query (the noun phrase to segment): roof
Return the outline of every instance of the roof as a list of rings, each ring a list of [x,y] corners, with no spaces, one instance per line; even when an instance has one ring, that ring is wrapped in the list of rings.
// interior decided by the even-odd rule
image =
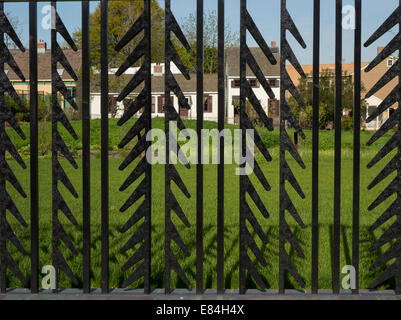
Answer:
[[[46,50],[46,52],[37,54],[38,58],[38,81],[47,81],[51,80],[51,50]],[[12,49],[10,51],[26,80],[29,80],[29,49],[22,53],[20,50],[16,50]],[[80,50],[76,51],[76,52],[71,49],[65,49],[63,51],[72,68],[73,68],[76,73],[81,69],[82,57],[82,51]],[[5,66],[5,70],[9,70],[8,71],[7,77],[12,81],[21,80],[7,64]],[[70,75],[65,71],[62,75],[62,79],[65,81],[74,81]],[[64,69],[60,64],[57,68]]]
[[[361,82],[365,90],[362,94],[363,97],[377,82],[389,69],[387,65],[387,60],[390,58],[396,61],[396,58],[390,56],[382,61],[374,68],[370,72],[366,72],[366,68],[370,62],[361,62]],[[374,96],[382,100],[386,98],[398,83],[398,78],[393,78],[392,80],[374,94]],[[287,71],[295,86],[298,86],[300,77],[298,73],[292,65],[287,65],[286,67]],[[342,68],[343,72],[351,76],[354,76],[354,62],[350,63],[342,64]],[[335,64],[320,64],[320,72],[327,70],[331,72],[335,73]],[[313,65],[302,65],[303,70],[307,76],[311,76],[313,72]]]
[[[117,93],[121,92],[128,83],[133,77],[133,75],[122,75],[118,77],[114,75],[109,75],[109,92]],[[183,93],[184,92],[196,92],[197,90],[196,74],[190,74],[190,80],[185,79],[185,76],[181,75],[174,75],[175,78]],[[217,74],[204,74],[204,92],[218,92],[218,79]],[[165,75],[161,76],[152,76],[152,92],[165,92]],[[91,93],[100,93],[100,74],[97,74],[92,78],[91,83]],[[135,93],[139,93],[143,87],[143,83],[134,90]]]
[[[299,80],[301,77],[294,67],[293,65],[288,65],[287,64],[286,69],[289,75],[295,86],[298,86],[299,82]],[[353,63],[348,63],[342,64],[342,72],[351,75],[354,73],[354,63],[352,62]],[[322,71],[327,71],[335,73],[335,64],[320,64],[320,73],[324,72]],[[312,76],[313,72],[313,65],[303,65],[301,66],[304,72],[307,76]],[[363,62],[362,61],[361,66],[362,69],[367,66],[370,62]]]
[[[276,52],[273,55],[277,61],[277,64],[273,65],[270,62],[266,57],[263,52],[259,47],[249,47],[252,54],[259,66],[262,72],[266,76],[280,76],[280,54]],[[228,76],[233,76],[240,77],[240,47],[231,47],[226,50],[227,58],[227,72]],[[255,76],[251,70],[247,64],[247,70],[246,72],[247,76]]]

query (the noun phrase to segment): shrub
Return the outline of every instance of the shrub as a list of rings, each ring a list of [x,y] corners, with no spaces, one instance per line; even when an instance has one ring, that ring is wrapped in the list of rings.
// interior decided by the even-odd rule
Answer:
[[[26,99],[20,96],[20,98],[22,102],[26,109],[25,112],[14,100],[14,99],[7,95],[5,97],[5,102],[9,109],[16,119],[18,121],[29,121],[29,104]]]
[[[353,119],[352,117],[349,117],[345,118],[342,122],[342,129],[345,130],[351,130],[353,127]]]
[[[41,121],[45,121],[50,120],[51,114],[51,95],[43,96],[42,94],[38,99],[38,120]]]
[[[262,129],[260,133],[259,133],[263,142],[267,148],[271,148],[276,147],[280,145],[280,135],[278,130],[270,131],[266,129]]]

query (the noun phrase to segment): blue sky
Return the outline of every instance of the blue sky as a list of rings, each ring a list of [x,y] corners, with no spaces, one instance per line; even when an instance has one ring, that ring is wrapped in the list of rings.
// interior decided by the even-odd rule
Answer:
[[[288,9],[306,42],[307,48],[303,49],[289,36],[290,42],[301,63],[306,64],[312,63],[313,9],[313,0],[287,0]],[[280,32],[280,0],[248,0],[248,8],[262,34],[267,42],[275,41],[279,44]],[[398,0],[363,0],[363,18],[362,37],[363,43],[391,13],[397,6]],[[321,6],[321,63],[334,63],[334,36],[335,0],[323,0]],[[60,15],[70,32],[79,28],[81,21],[81,10],[80,3],[74,2],[60,2],[57,6]],[[23,43],[28,44],[28,5],[24,3],[5,3],[5,10],[12,15],[17,16],[23,26],[22,33]],[[172,9],[179,22],[196,10],[196,0],[172,0]],[[226,20],[230,25],[233,31],[239,31],[240,0],[226,0]],[[353,30],[343,30],[343,62],[352,62],[354,45],[353,38],[354,34]],[[374,58],[377,46],[382,46],[389,42],[397,30],[388,34],[370,46],[362,49],[362,61],[369,61]],[[50,43],[50,30],[44,30],[40,23],[44,15],[41,13],[43,6],[48,5],[46,1],[38,4],[38,38]],[[217,0],[205,0],[205,10],[217,10]],[[97,1],[92,1],[91,7],[92,12],[97,5]],[[249,36],[247,42],[251,46],[256,44]],[[353,0],[344,0],[344,5],[353,4]],[[164,0],[158,0],[161,6],[164,7]]]

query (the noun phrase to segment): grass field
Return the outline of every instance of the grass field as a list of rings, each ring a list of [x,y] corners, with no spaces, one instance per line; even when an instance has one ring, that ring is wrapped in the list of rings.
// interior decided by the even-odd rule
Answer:
[[[390,220],[380,229],[372,233],[368,229],[394,199],[394,195],[373,211],[366,210],[395,175],[389,177],[373,190],[368,191],[367,186],[391,158],[391,154],[374,168],[367,170],[366,165],[390,136],[387,135],[369,149],[363,145],[361,153],[361,247],[360,282],[362,288],[367,288],[383,269],[370,272],[370,266],[389,246],[384,246],[380,250],[369,252],[370,246],[394,220]],[[253,208],[270,242],[266,246],[254,235],[268,262],[267,268],[257,265],[269,288],[278,288],[278,256],[279,170],[277,133],[262,132],[264,141],[269,145],[273,158],[272,163],[262,163],[261,166],[272,188],[271,192],[266,192],[252,175],[251,177],[270,214],[270,218],[265,220],[254,206]],[[319,288],[331,288],[332,257],[334,154],[332,150],[334,139],[333,132],[321,132],[319,205],[320,209],[319,262]],[[136,164],[132,164],[123,173],[117,169],[123,158],[110,157],[110,287],[119,287],[132,271],[122,272],[121,267],[135,250],[122,254],[119,251],[137,227],[122,235],[120,229],[134,211],[135,207],[122,214],[119,210],[137,184],[122,192],[117,191]],[[309,289],[311,280],[311,135],[308,131],[307,138],[299,147],[307,169],[303,170],[292,160],[288,160],[307,197],[304,201],[288,186],[289,193],[305,224],[305,229],[299,228],[294,220],[287,214],[287,219],[307,258],[302,259],[288,246],[287,250]],[[238,288],[239,262],[238,224],[239,218],[239,178],[235,174],[235,165],[226,165],[225,178],[225,288]],[[206,288],[216,287],[217,166],[213,165],[204,166],[205,180],[204,219],[204,284]],[[164,287],[164,167],[156,164],[153,168],[152,239],[152,287]],[[175,189],[175,193],[192,226],[187,229],[176,216],[173,220],[191,253],[191,257],[185,257],[176,245],[172,247],[192,284],[195,288],[195,263],[196,169],[179,166],[179,171],[192,196],[189,200]],[[342,171],[341,266],[351,264],[352,244],[352,132],[343,132]],[[51,264],[51,160],[45,155],[39,162],[40,180],[40,266]],[[92,287],[100,287],[100,160],[96,157],[91,160],[92,182],[91,186],[92,238]],[[80,253],[82,249],[82,198],[75,199],[61,186],[62,193],[80,224],[80,228],[76,229],[60,214],[61,220]],[[75,170],[63,159],[62,164],[81,197],[82,193],[81,161],[78,156],[79,170]],[[61,246],[67,261],[78,278],[82,279],[82,255],[74,256],[65,246]],[[24,217],[29,223],[29,199],[23,199],[9,186],[11,193]],[[29,168],[23,171],[10,159],[10,163],[27,193],[29,190]],[[16,232],[29,252],[29,228],[23,228],[8,214]],[[9,247],[25,275],[29,277],[29,257],[22,256],[9,243]],[[119,142],[126,129],[118,129],[112,119],[110,132],[111,150]],[[99,121],[92,121],[92,146],[96,145],[99,133],[96,129]],[[73,286],[64,274],[60,274],[59,287]],[[9,287],[21,287],[20,283],[10,274]],[[184,287],[173,272],[172,287]],[[290,276],[287,281],[287,288],[299,288]],[[372,133],[362,132],[362,143],[366,142]],[[19,141],[18,150],[23,151],[26,146]],[[251,288],[255,286],[249,277],[247,286]],[[153,123],[162,126],[162,120],[156,119]],[[380,288],[394,286],[391,281]],[[189,121],[186,126],[194,127],[196,123]],[[143,286],[141,279],[133,287]],[[79,125],[77,121],[74,125],[80,134]],[[250,258],[257,261],[250,251]],[[213,122],[206,125],[214,128]],[[25,126],[24,131],[29,132],[29,128]]]

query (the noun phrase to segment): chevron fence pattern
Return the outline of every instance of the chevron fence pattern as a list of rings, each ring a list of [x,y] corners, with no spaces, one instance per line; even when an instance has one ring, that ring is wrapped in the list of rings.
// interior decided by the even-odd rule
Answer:
[[[296,100],[299,105],[304,109],[305,105],[298,91],[294,85],[286,69],[286,61],[290,62],[295,68],[301,77],[305,78],[306,76],[299,62],[289,44],[286,35],[286,31],[290,32],[301,46],[305,49],[306,45],[295,24],[287,9],[286,0],[281,0],[281,51],[280,68],[281,72],[280,99],[280,242],[279,249],[280,271],[279,280],[280,292],[284,294],[285,288],[285,279],[287,271],[292,276],[301,287],[305,287],[305,282],[300,276],[295,265],[292,262],[285,248],[286,241],[288,242],[300,258],[305,258],[303,251],[296,238],[289,226],[286,219],[287,211],[302,229],[305,226],[285,187],[286,181],[290,184],[301,198],[304,199],[305,195],[299,183],[296,179],[287,161],[286,157],[287,151],[301,168],[305,170],[305,165],[294,144],[287,133],[286,126],[289,124],[299,133],[302,139],[305,139],[305,135],[299,123],[287,102],[286,94],[287,90]]]
[[[394,64],[377,82],[366,95],[365,98],[369,98],[395,78],[398,78],[398,84],[367,119],[368,123],[374,120],[389,109],[393,104],[398,104],[398,108],[391,114],[389,118],[371,138],[368,142],[370,146],[392,129],[396,128],[393,135],[369,163],[367,168],[372,168],[393,151],[396,150],[396,153],[390,162],[384,166],[384,167],[368,187],[368,189],[374,188],[393,173],[397,173],[395,177],[392,181],[380,194],[369,207],[370,212],[376,208],[391,196],[396,195],[396,199],[383,213],[370,228],[371,233],[393,218],[396,218],[394,222],[371,247],[369,251],[375,251],[392,242],[391,246],[373,263],[370,270],[373,271],[386,265],[389,261],[394,260],[394,262],[384,270],[376,280],[371,284],[371,288],[375,288],[391,278],[395,278],[396,288],[396,293],[401,294],[401,119],[399,106],[401,102],[401,84],[400,80],[401,70],[401,65],[398,59]],[[383,36],[387,32],[397,25],[401,26],[401,1],[398,7],[364,44],[366,48]],[[366,68],[364,72],[369,72],[376,67],[381,62],[398,50],[401,54],[401,30],[395,36]]]
[[[247,100],[251,104],[253,108],[265,127],[272,132],[273,128],[273,121],[266,114],[249,83],[246,76],[246,69],[248,65],[265,91],[271,99],[275,98],[274,93],[251,52],[246,42],[246,33],[248,30],[271,64],[277,64],[277,61],[259,31],[247,9],[245,0],[241,1],[241,51],[240,55],[241,65],[241,103],[240,124],[241,130],[252,130],[254,135],[253,139],[255,144],[264,157],[268,162],[272,161],[272,157],[263,142],[260,136],[256,130],[247,112],[246,107]],[[250,179],[247,175],[240,176],[240,292],[245,293],[246,287],[246,272],[248,271],[261,289],[266,289],[266,285],[248,254],[246,250],[250,249],[263,267],[266,267],[267,263],[264,256],[246,225],[247,220],[264,245],[268,243],[267,237],[260,224],[247,201],[248,194],[262,214],[264,218],[268,219],[269,215],[262,199],[266,198],[266,195],[259,195]],[[272,190],[266,178],[257,161],[253,158],[247,165],[253,165],[253,169],[256,176],[264,188],[266,192]],[[246,139],[245,134],[242,134],[242,140]],[[244,141],[241,146],[244,148]]]
[[[130,164],[141,156],[142,158],[121,187],[119,191],[124,191],[143,176],[143,180],[138,185],[129,198],[121,208],[120,211],[125,212],[138,202],[138,200],[144,198],[131,217],[121,229],[121,233],[126,233],[144,217],[144,220],[120,251],[123,253],[133,248],[139,244],[140,246],[125,264],[122,268],[123,271],[127,270],[143,260],[143,262],[138,266],[127,280],[123,284],[124,288],[144,276],[145,287],[149,289],[150,241],[151,183],[151,174],[150,176],[151,165],[147,160],[145,153],[149,145],[146,139],[147,135],[150,130],[151,108],[150,84],[151,62],[149,54],[150,42],[150,0],[144,0],[144,11],[117,45],[115,49],[119,51],[141,32],[144,31],[144,37],[127,59],[121,66],[115,74],[119,76],[140,59],[143,58],[143,63],[140,69],[134,76],[117,98],[118,101],[122,101],[142,83],[145,83],[140,93],[126,111],[117,124],[121,126],[131,119],[143,108],[143,111],[139,118],[128,132],[119,145],[119,148],[123,148],[136,137],[138,137],[138,141],[127,157],[119,167],[120,171],[126,169]]]
[[[172,42],[172,33],[176,36],[179,42],[189,51],[190,47],[175,17],[171,10],[171,4],[170,0],[166,0],[165,7],[165,92],[164,101],[166,148],[165,183],[165,290],[168,294],[171,284],[171,271],[174,270],[182,281],[190,288],[190,283],[188,278],[181,266],[172,250],[171,245],[173,240],[188,258],[190,253],[172,220],[171,214],[174,212],[186,227],[191,227],[187,217],[172,191],[172,182],[176,184],[180,191],[189,199],[191,196],[187,188],[174,165],[170,160],[170,156],[171,152],[175,152],[179,160],[189,169],[190,165],[186,157],[171,132],[170,122],[176,122],[178,128],[185,136],[189,138],[184,123],[171,102],[170,98],[172,92],[177,97],[181,106],[186,109],[190,109],[190,106],[170,69],[171,61],[176,65],[187,80],[191,79],[187,68],[183,63]],[[173,151],[169,148],[173,145]]]
[[[115,73],[119,80],[130,68],[139,66],[138,70],[119,93],[117,100],[120,104],[134,97],[116,124],[121,127],[131,124],[118,146],[122,150],[133,144],[118,169],[127,174],[116,189],[127,194],[117,213],[112,211],[108,200],[112,186],[109,182],[109,79],[112,72],[109,59],[109,9],[111,1],[101,0],[99,5],[100,23],[101,159],[99,239],[92,239],[94,226],[98,226],[91,218],[91,175],[90,84],[95,78],[90,76],[90,27],[92,22],[89,0],[82,0],[82,39],[74,42],[55,6],[64,0],[51,0],[51,103],[52,125],[51,135],[52,161],[52,263],[56,271],[56,283],[52,293],[60,293],[58,279],[82,288],[85,295],[93,293],[91,281],[99,276],[102,294],[110,293],[110,272],[121,261],[110,255],[109,239],[112,234],[109,224],[109,215],[124,216],[120,231],[127,240],[119,245],[119,254],[126,257],[117,268],[121,271],[120,286],[126,289],[143,288],[145,294],[153,294],[152,253],[152,233],[152,197],[164,202],[164,221],[156,221],[165,228],[159,240],[164,248],[164,269],[157,280],[164,284],[165,294],[171,294],[177,285],[191,289],[192,282],[197,281],[193,293],[203,294],[217,275],[217,295],[227,293],[228,286],[239,288],[239,294],[248,294],[250,287],[263,291],[277,289],[279,294],[285,294],[290,285],[305,289],[310,284],[299,261],[309,262],[308,249],[297,237],[296,228],[304,229],[309,221],[292,197],[306,198],[304,181],[298,181],[295,168],[307,169],[291,133],[305,140],[305,133],[289,101],[290,95],[302,110],[305,104],[287,69],[290,63],[301,78],[307,77],[290,43],[293,37],[302,51],[307,45],[291,15],[287,0],[275,0],[280,6],[280,52],[276,53],[266,42],[250,7],[251,1],[240,0],[240,95],[239,126],[241,130],[240,160],[247,160],[239,167],[239,195],[229,195],[239,206],[239,221],[229,221],[232,215],[224,204],[227,195],[224,138],[220,137],[218,151],[221,162],[217,167],[216,231],[203,227],[211,215],[205,203],[209,177],[202,162],[202,140],[197,141],[197,161],[195,169],[190,166],[190,159],[180,146],[175,130],[188,140],[193,138],[180,115],[180,107],[189,110],[192,106],[180,86],[190,81],[196,82],[196,108],[190,112],[197,117],[196,127],[198,138],[208,125],[204,123],[204,112],[209,112],[210,105],[205,105],[204,66],[207,58],[204,46],[205,13],[203,0],[196,0],[196,49],[191,47],[172,10],[179,0],[164,0],[164,99],[165,149],[157,151],[165,155],[164,174],[164,193],[153,195],[150,133],[152,128],[152,3],[157,0],[141,0],[137,20],[114,38],[119,40],[113,49],[118,52],[137,42]],[[20,62],[13,54],[24,52],[23,37],[18,35],[7,17],[4,1],[0,1],[0,294],[9,294],[9,284],[15,280],[35,294],[40,292],[41,269],[43,265],[40,222],[38,159],[38,59],[37,55],[38,13],[37,1],[29,1],[29,78]],[[355,0],[354,83],[354,128],[360,127],[363,98],[369,99],[391,82],[398,83],[366,121],[371,122],[390,112],[390,117],[370,139],[367,145],[372,146],[386,135],[391,137],[368,164],[368,170],[382,165],[382,169],[369,185],[368,190],[374,190],[394,178],[367,208],[373,212],[387,201],[394,199],[370,228],[370,233],[384,230],[364,256],[378,256],[368,270],[372,278],[371,289],[391,287],[396,295],[401,295],[401,110],[401,63],[397,60],[362,98],[361,74],[375,70],[388,57],[401,53],[401,3],[364,44],[367,48],[396,28],[400,29],[392,39],[365,69],[361,69],[362,0]],[[335,4],[335,77],[334,222],[331,226],[332,290],[334,295],[340,294],[342,225],[341,188],[341,172],[342,76],[343,41],[342,18],[343,0],[332,0]],[[312,136],[311,284],[312,294],[319,294],[320,213],[319,197],[319,139],[321,0],[313,0],[313,113]],[[11,162],[24,169],[28,168],[13,142],[27,137],[14,116],[9,101],[15,103],[22,112],[29,108],[14,88],[13,81],[28,82],[30,89],[30,224],[16,197],[28,198],[28,192]],[[361,155],[359,130],[353,130],[352,263],[355,267],[356,285],[350,293],[359,294],[360,270],[363,266],[360,221]],[[279,170],[276,176],[267,176],[262,161],[271,165],[275,153],[269,149],[253,121],[255,116],[269,135],[274,130],[273,121],[249,80],[252,76],[268,99],[280,100],[280,128]],[[217,0],[218,76],[217,87],[218,129],[224,130],[228,107],[227,89],[225,27],[225,0]],[[79,185],[67,174],[71,168],[78,170],[78,163],[63,137],[65,133],[75,140],[79,138],[68,118],[62,101],[82,114],[82,210],[71,210],[70,195],[78,200]],[[266,256],[265,247],[275,242],[265,226],[277,218],[279,222],[278,257],[278,288],[272,288],[263,275],[276,257]],[[280,66],[279,97],[264,73],[260,59],[250,44],[255,42],[265,64]],[[78,74],[82,74],[82,104],[78,105],[63,79],[63,72],[78,82]],[[189,169],[196,171],[196,210],[185,210],[193,194],[181,173]],[[65,46],[82,53],[82,70],[74,70],[64,51]],[[186,50],[196,62],[196,81],[191,78],[190,69],[179,52]],[[99,241],[100,245],[100,273],[95,274],[91,258]],[[235,223],[237,230],[233,244],[224,243],[230,226]],[[215,274],[203,274],[211,270],[204,267],[215,253],[217,257]],[[82,276],[67,257],[83,257]],[[237,264],[227,263],[227,246],[238,255]],[[270,208],[275,186],[279,192],[279,209]],[[30,255],[31,273],[18,262]],[[21,229],[30,227],[30,245],[25,242]],[[255,158],[248,144],[249,135],[260,156]],[[82,237],[82,251],[71,231]],[[233,271],[239,273],[239,281],[230,283]],[[184,268],[187,259],[195,262],[191,270]],[[190,242],[182,233],[192,230]],[[176,76],[173,67],[179,70],[183,77]],[[393,157],[386,165],[382,160],[389,156]],[[252,176],[245,174],[250,166],[253,170]],[[16,49],[6,47],[10,41]],[[277,186],[271,182],[279,178]],[[195,228],[189,222],[196,221]]]
[[[7,134],[5,126],[6,122],[12,127],[21,139],[25,140],[26,138],[5,100],[5,93],[16,102],[21,111],[26,111],[26,107],[17,94],[13,86],[5,73],[4,65],[6,62],[23,82],[25,78],[16,62],[7,47],[5,41],[6,34],[13,41],[20,51],[24,52],[25,49],[6,15],[4,11],[4,3],[0,3],[0,48],[1,52],[0,57],[0,251],[1,259],[0,276],[1,292],[6,293],[7,283],[6,274],[8,269],[18,278],[23,286],[27,285],[27,280],[12,256],[6,244],[10,243],[14,245],[22,255],[27,255],[27,251],[21,243],[18,237],[12,228],[7,218],[7,212],[10,212],[20,224],[24,227],[28,226],[23,216],[7,190],[6,182],[8,181],[24,199],[27,195],[10,167],[6,159],[6,152],[8,152],[23,169],[27,169],[25,163]]]
[[[74,274],[60,249],[60,242],[63,242],[66,247],[77,257],[79,253],[70,236],[65,229],[60,220],[59,213],[62,212],[68,220],[75,228],[79,229],[79,225],[75,217],[62,195],[59,188],[59,182],[64,185],[74,198],[78,198],[78,194],[60,163],[61,154],[71,165],[74,169],[78,169],[78,165],[72,154],[66,145],[59,131],[58,125],[62,124],[69,134],[77,141],[78,137],[59,102],[58,96],[59,94],[76,110],[78,110],[78,106],[67,88],[58,71],[58,64],[60,64],[76,82],[79,79],[71,66],[57,41],[57,34],[60,34],[63,38],[74,51],[78,50],[59,15],[58,15],[55,1],[51,1],[53,30],[52,31],[51,65],[52,81],[52,199],[53,203],[52,208],[52,231],[53,235],[52,244],[52,249],[53,265],[57,273],[59,269],[65,273],[75,286],[79,286],[79,280]]]

